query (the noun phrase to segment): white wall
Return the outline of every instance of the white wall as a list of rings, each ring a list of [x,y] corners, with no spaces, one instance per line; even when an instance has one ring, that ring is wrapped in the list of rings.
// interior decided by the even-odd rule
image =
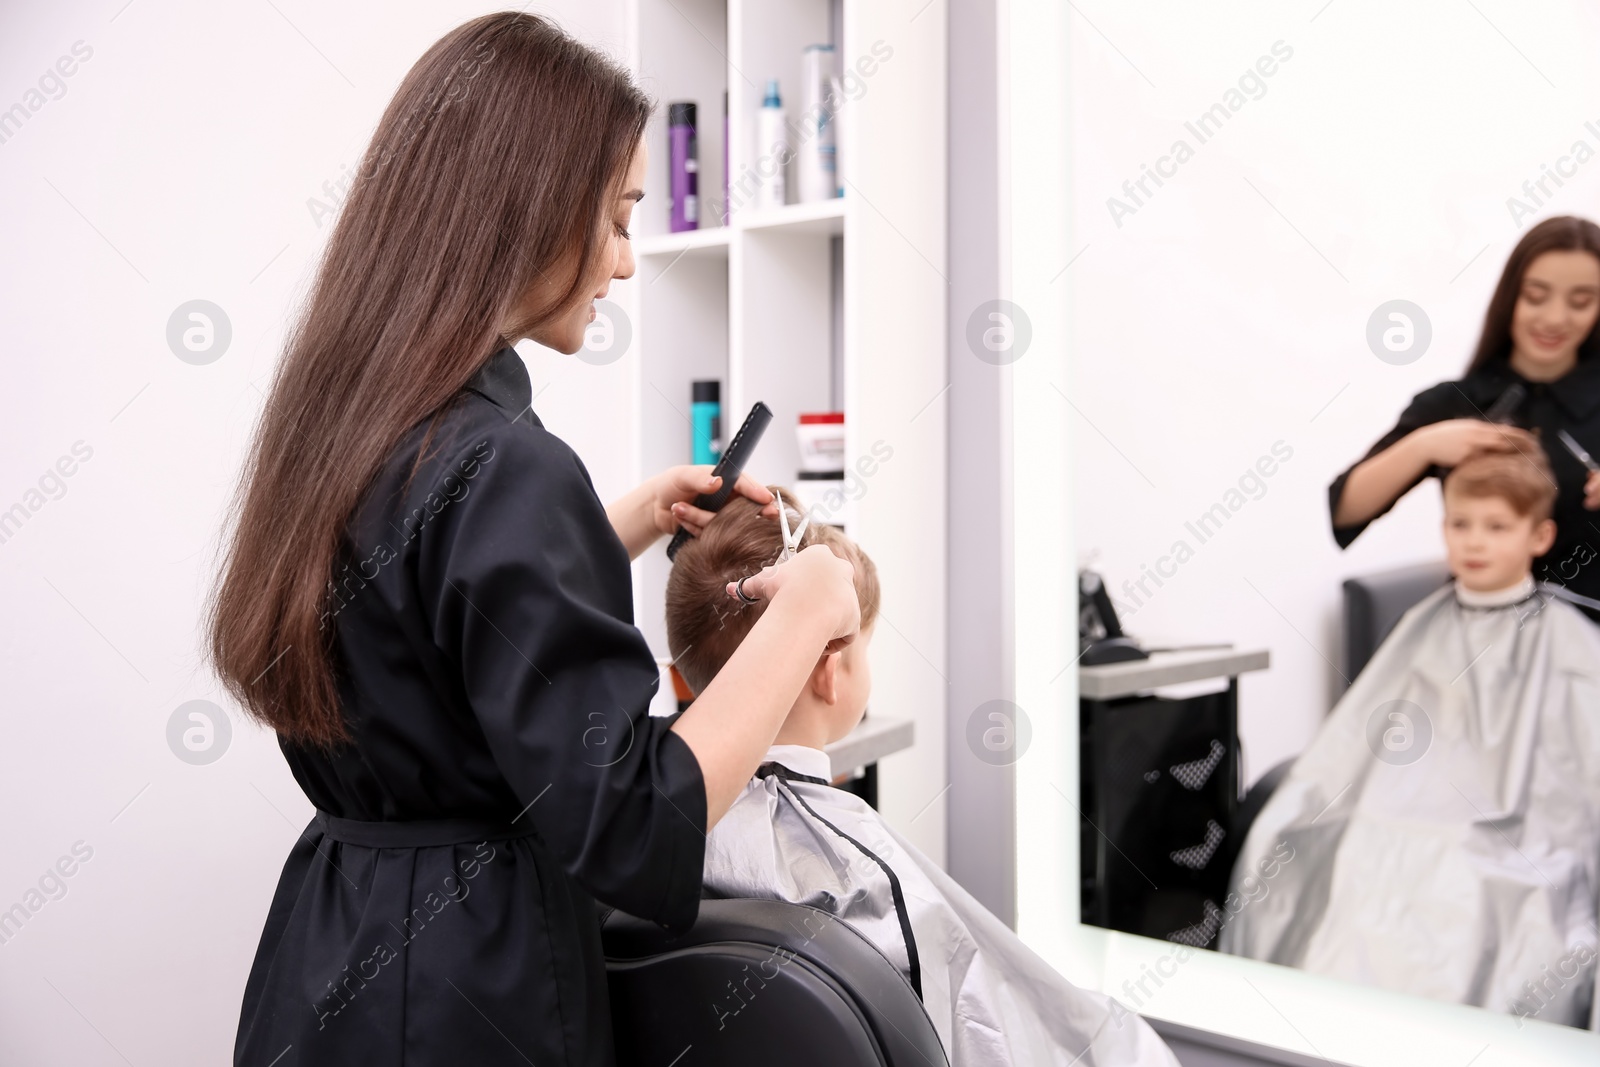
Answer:
[[[0,664],[6,683],[0,765],[0,910],[35,901],[39,909],[0,945],[0,1062],[8,1064],[211,1064],[229,1062],[244,981],[283,860],[312,813],[269,735],[232,715],[232,742],[217,763],[189,766],[167,747],[167,721],[182,702],[222,697],[198,656],[200,608],[213,571],[219,524],[286,325],[331,225],[315,221],[306,203],[355,165],[385,103],[411,63],[447,29],[499,5],[419,1],[331,7],[298,0],[222,5],[180,0],[108,0],[90,5],[6,5],[0,26],[0,107],[38,105],[0,144],[5,389],[0,390],[0,511],[23,503],[27,519],[0,544]],[[538,412],[586,458],[603,498],[624,491],[631,473],[625,450],[606,447],[624,380],[529,345]],[[219,304],[232,324],[232,343],[218,361],[200,367],[177,360],[164,339],[172,310],[195,297]],[[625,59],[623,4],[569,1],[529,7],[552,14],[581,38]],[[29,98],[41,75],[82,41],[72,75]],[[30,496],[61,456],[73,474]],[[70,877],[46,876],[62,856]]]
[[[1585,4],[1309,1],[1298,3],[1079,5],[1070,21],[1072,251],[1081,253],[1057,283],[1070,291],[1072,386],[1059,408],[1074,435],[1076,543],[1129,607],[1122,585],[1185,540],[1195,553],[1125,621],[1131,633],[1168,643],[1227,640],[1271,649],[1272,669],[1241,680],[1241,728],[1250,778],[1303,748],[1338,692],[1340,582],[1345,576],[1442,556],[1437,486],[1425,484],[1341,554],[1328,529],[1326,485],[1388,429],[1416,391],[1462,374],[1504,259],[1531,222],[1514,221],[1506,201],[1581,140],[1600,153],[1600,14]],[[1366,345],[1366,322],[1378,305],[1397,298],[1416,302],[1432,322],[1431,347],[1409,366],[1385,364]],[[1184,530],[1281,439],[1293,454],[1206,544]],[[1204,144],[1186,129],[1280,41],[1293,52]],[[1600,156],[1584,164],[1534,213],[1600,215]],[[1188,160],[1138,204],[1121,189],[1182,139],[1194,152]],[[1115,222],[1108,197],[1136,208]]]

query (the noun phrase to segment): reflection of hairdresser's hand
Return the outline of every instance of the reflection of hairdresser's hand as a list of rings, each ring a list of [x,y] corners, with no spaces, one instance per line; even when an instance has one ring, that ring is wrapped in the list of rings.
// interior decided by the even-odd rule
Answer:
[[[1408,435],[1407,441],[1427,464],[1451,468],[1458,465],[1471,453],[1478,450],[1529,453],[1538,450],[1537,440],[1528,431],[1517,427],[1489,422],[1473,417],[1447,420],[1422,427]]]
[[[1600,510],[1600,470],[1589,474],[1585,484],[1584,507],[1589,510]]]
[[[805,613],[814,612],[832,621],[832,630],[824,654],[835,652],[854,640],[860,624],[860,605],[854,582],[854,568],[849,561],[837,555],[825,545],[815,544],[798,552],[793,559],[779,565],[769,565],[756,574],[743,579],[742,588],[745,596],[776,601],[781,596],[787,604],[793,597]],[[738,597],[737,582],[728,582],[726,588],[729,597]]]

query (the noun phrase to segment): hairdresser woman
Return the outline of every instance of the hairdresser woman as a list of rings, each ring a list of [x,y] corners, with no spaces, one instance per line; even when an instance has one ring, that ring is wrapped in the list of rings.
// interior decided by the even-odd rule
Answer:
[[[606,1065],[613,1057],[596,901],[683,931],[696,919],[705,836],[753,773],[818,658],[852,639],[859,623],[850,565],[821,547],[744,584],[767,604],[748,640],[687,712],[671,721],[646,715],[659,670],[632,618],[629,562],[680,523],[697,532],[710,516],[683,503],[712,486],[706,467],[675,467],[604,509],[581,462],[532,412],[529,377],[511,344],[525,336],[570,355],[611,281],[634,273],[626,228],[643,182],[648,101],[617,67],[534,16],[504,13],[473,20],[439,40],[411,70],[382,118],[273,385],[246,470],[237,523],[209,623],[216,669],[248,713],[273,728],[295,777],[319,811],[288,856],[245,988],[234,1062],[255,1067],[302,1065]],[[767,491],[741,477],[737,490],[767,504]]]
[[[1582,218],[1556,216],[1533,227],[1513,249],[1489,305],[1481,338],[1463,380],[1442,383],[1417,394],[1396,424],[1361,460],[1331,483],[1329,501],[1334,535],[1341,549],[1348,546],[1367,526],[1426,477],[1443,475],[1473,449],[1522,450],[1543,446],[1560,490],[1554,513],[1558,533],[1552,549],[1535,563],[1535,576],[1600,601],[1600,473],[1591,473],[1561,441],[1557,431],[1567,431],[1590,456],[1600,457],[1600,338],[1594,328],[1600,308],[1600,227]],[[1505,403],[1492,414],[1511,425],[1496,425],[1485,418],[1502,398]],[[1600,611],[1581,605],[1597,621]]]

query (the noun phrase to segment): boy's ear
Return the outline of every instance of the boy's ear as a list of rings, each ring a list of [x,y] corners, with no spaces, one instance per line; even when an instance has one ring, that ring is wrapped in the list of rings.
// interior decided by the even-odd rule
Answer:
[[[1556,525],[1553,519],[1544,519],[1534,527],[1534,541],[1533,548],[1535,556],[1542,555],[1549,551],[1554,542],[1556,534]]]
[[[810,677],[809,687],[813,693],[826,704],[831,706],[837,702],[837,672],[839,659],[843,652],[836,652],[820,657]]]

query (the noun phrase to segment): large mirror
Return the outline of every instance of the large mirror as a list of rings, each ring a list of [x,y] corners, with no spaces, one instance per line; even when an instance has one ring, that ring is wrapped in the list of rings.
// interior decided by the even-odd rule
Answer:
[[[1065,64],[1012,77],[1013,99],[1060,92],[1063,113],[1018,105],[1012,131],[1013,299],[1027,313],[1033,348],[1011,366],[1016,492],[1017,700],[1031,715],[1044,759],[1017,761],[1019,921],[1023,934],[1136,1011],[1341,1063],[1592,1063],[1600,1053],[1595,985],[1600,887],[1600,309],[1600,14],[1583,5],[1311,3],[1028,7],[1041,21],[1011,36],[1016,52],[1043,60],[1045,26]],[[1014,142],[1062,128],[1063,148],[1034,154]]]

